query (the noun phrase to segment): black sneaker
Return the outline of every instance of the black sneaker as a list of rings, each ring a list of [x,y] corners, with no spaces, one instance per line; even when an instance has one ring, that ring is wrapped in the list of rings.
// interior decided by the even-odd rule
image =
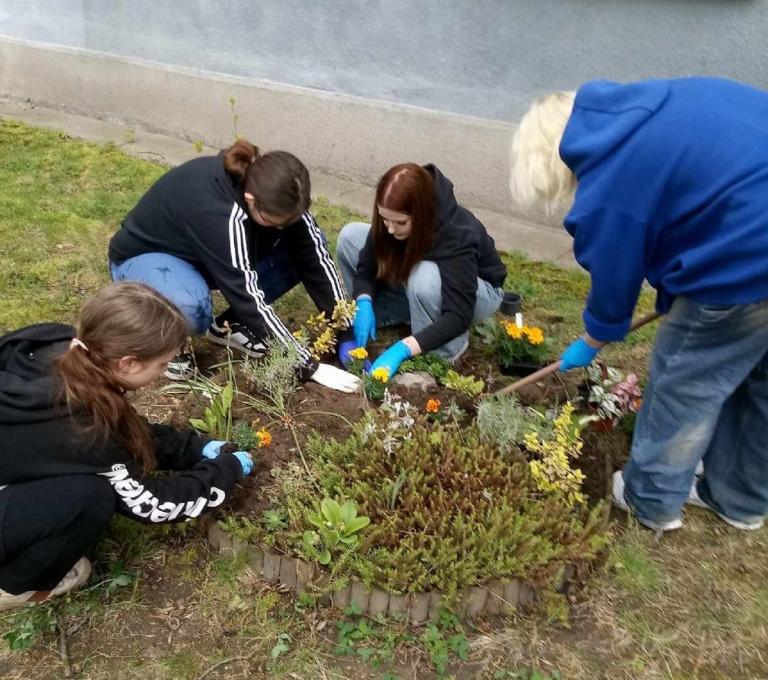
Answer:
[[[237,323],[230,323],[228,328],[224,327],[220,327],[214,322],[209,327],[205,335],[206,339],[216,344],[222,345],[239,351],[250,357],[257,358],[263,356],[266,351],[265,345],[253,338],[250,334],[244,327]]]
[[[182,381],[194,377],[196,371],[193,357],[190,353],[184,352],[176,355],[173,360],[169,362],[164,374],[166,378],[176,381]]]

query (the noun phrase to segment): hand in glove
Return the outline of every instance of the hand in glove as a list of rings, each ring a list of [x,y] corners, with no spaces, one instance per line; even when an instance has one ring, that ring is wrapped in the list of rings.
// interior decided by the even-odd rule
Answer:
[[[357,308],[353,323],[353,329],[355,340],[358,347],[365,347],[370,339],[376,340],[376,322],[371,298],[361,298],[356,301]]]
[[[311,380],[331,389],[348,393],[352,393],[360,390],[361,386],[361,382],[359,378],[348,372],[328,364],[320,363],[315,373],[311,376]]]
[[[253,460],[250,454],[246,452],[242,451],[237,451],[232,454],[239,460],[243,471],[244,476],[248,476],[252,472],[254,465]]]
[[[371,375],[378,369],[383,369],[387,370],[388,380],[392,378],[404,360],[411,358],[412,354],[411,350],[405,342],[401,340],[391,346],[375,360],[371,368]]]
[[[570,344],[566,349],[561,356],[561,365],[559,370],[562,372],[578,367],[587,367],[591,362],[601,349],[589,345],[583,337]]]
[[[347,341],[340,344],[338,352],[339,360],[346,368],[355,358],[349,355],[351,351],[358,348],[356,341]],[[370,361],[366,359],[364,362],[364,370],[367,371],[370,369]]]
[[[207,443],[202,450],[202,457],[209,459],[215,459],[221,452],[221,447],[225,445],[228,442],[214,440]]]

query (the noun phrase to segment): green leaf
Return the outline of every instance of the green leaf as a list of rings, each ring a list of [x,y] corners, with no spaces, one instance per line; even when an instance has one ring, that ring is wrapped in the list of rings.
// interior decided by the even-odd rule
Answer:
[[[366,516],[359,516],[361,517],[356,517],[349,522],[350,523],[345,523],[344,535],[349,536],[359,531],[370,524],[370,518]]]
[[[326,497],[321,503],[321,511],[326,520],[330,523],[335,526],[341,521],[341,508],[337,501]]]
[[[318,562],[323,565],[328,565],[331,561],[331,554],[328,549],[324,549],[319,555]]]
[[[357,514],[356,504],[351,500],[347,500],[340,508],[340,519],[342,523],[346,526],[354,520]]]
[[[200,419],[196,418],[190,418],[189,422],[191,426],[200,432],[205,433],[209,432],[210,428],[208,424],[204,421]]]

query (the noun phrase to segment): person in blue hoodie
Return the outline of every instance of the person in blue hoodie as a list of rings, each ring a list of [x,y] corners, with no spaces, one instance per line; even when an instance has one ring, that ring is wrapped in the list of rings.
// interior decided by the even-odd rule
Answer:
[[[583,314],[586,333],[564,350],[561,369],[587,366],[605,343],[621,340],[626,335],[644,279],[657,291],[656,311],[667,315],[656,338],[643,405],[639,412],[629,462],[613,479],[614,502],[621,508],[633,511],[641,523],[656,530],[679,529],[685,501],[708,508],[737,529],[758,529],[768,511],[768,93],[736,82],[709,77],[622,83],[599,81],[586,83],[575,94],[561,92],[539,99],[525,116],[513,138],[510,188],[517,203],[554,209],[559,203],[571,205],[563,224],[573,238],[575,258],[590,273],[591,283]],[[693,486],[697,465],[703,460],[704,473]]]

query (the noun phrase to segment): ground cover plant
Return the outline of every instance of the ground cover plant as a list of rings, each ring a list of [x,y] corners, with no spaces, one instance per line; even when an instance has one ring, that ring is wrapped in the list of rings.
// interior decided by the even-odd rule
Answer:
[[[566,594],[571,604],[564,630],[556,601],[504,621],[456,624],[448,617],[416,630],[396,621],[375,621],[351,611],[335,613],[292,598],[252,575],[243,559],[213,554],[190,524],[162,532],[117,519],[93,556],[96,571],[87,589],[55,604],[0,615],[0,633],[8,643],[0,653],[0,676],[15,679],[62,677],[61,640],[67,640],[72,676],[87,678],[376,678],[431,678],[438,673],[459,678],[763,678],[768,638],[768,531],[745,535],[723,526],[703,510],[686,511],[686,529],[657,542],[651,534],[621,521],[603,562],[579,576],[579,584]],[[83,298],[107,280],[105,246],[121,218],[163,168],[123,154],[115,145],[86,144],[57,133],[2,120],[0,132],[0,329],[46,320],[70,321]],[[506,288],[522,292],[526,323],[544,329],[555,353],[581,331],[580,312],[589,284],[582,271],[531,261],[515,253],[503,255],[510,269]],[[290,430],[280,417],[259,412],[235,400],[231,432],[250,442],[260,463],[256,479],[244,488],[240,507],[269,527],[288,526],[289,514],[253,500],[252,490],[282,483],[278,470],[313,488]],[[310,384],[289,394],[287,413],[309,465],[313,465],[309,435],[319,431],[324,449],[332,439],[343,442],[366,409],[359,399],[326,395]],[[584,445],[574,465],[586,473],[582,488],[592,504],[605,497],[607,473],[621,466],[627,455],[628,435],[622,427],[601,433],[588,426],[580,431]],[[189,418],[202,417],[209,400],[199,394],[164,393],[159,387],[136,395],[135,406],[153,420],[187,424]],[[404,393],[425,419],[428,401],[434,408],[426,429],[478,414],[479,437],[486,405],[441,386],[432,393]],[[567,400],[576,401],[583,374],[553,378],[518,395],[518,409],[534,409],[550,425]],[[606,364],[642,378],[653,326],[602,352]],[[504,384],[480,338],[473,337],[470,354],[453,370],[483,379],[486,392]],[[197,360],[206,375],[222,385],[225,353],[196,342]],[[343,223],[356,217],[324,200],[315,203],[318,220],[332,238]],[[299,290],[280,302],[280,313],[298,327],[312,309]],[[409,494],[403,485],[390,485],[389,502]],[[508,434],[510,452],[524,444],[517,433]],[[257,434],[264,427],[273,440],[260,448]],[[453,398],[468,415],[447,414]],[[238,390],[250,389],[238,366]],[[641,310],[652,307],[652,296],[643,295]],[[489,413],[498,428],[508,417]],[[370,525],[356,533],[362,546]],[[356,517],[370,514],[356,502]],[[533,424],[541,417],[526,410]],[[516,412],[504,401],[504,413]]]

